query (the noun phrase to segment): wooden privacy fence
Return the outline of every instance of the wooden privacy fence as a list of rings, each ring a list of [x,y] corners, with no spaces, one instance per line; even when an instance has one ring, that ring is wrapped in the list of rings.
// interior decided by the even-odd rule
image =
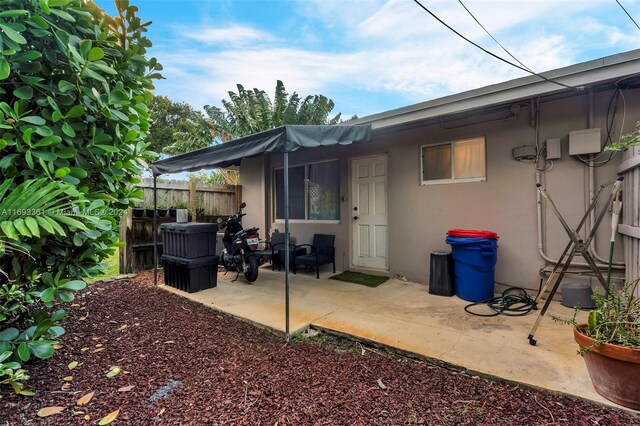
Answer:
[[[188,207],[193,211],[197,208],[204,209],[205,214],[218,216],[227,214],[231,214],[237,211],[240,187],[232,185],[217,185],[205,183],[200,183],[176,180],[157,179],[157,188],[158,208],[167,208],[179,206],[181,204]],[[147,208],[153,208],[153,179],[149,178],[145,178],[138,186],[144,189],[144,203]],[[195,200],[195,206],[192,204]]]
[[[622,174],[625,178],[623,182],[623,203],[622,222],[618,228],[618,232],[622,235],[622,239],[624,247],[626,271],[626,280],[630,281],[640,277],[640,146],[635,146],[627,150],[623,155],[623,160],[618,169],[618,173]],[[637,288],[637,295],[640,296],[640,288]]]
[[[162,255],[162,238],[160,230],[160,224],[176,221],[175,212],[172,208],[189,208],[189,222],[215,223],[219,217],[226,217],[238,211],[241,198],[241,187],[233,185],[217,185],[175,180],[157,179],[158,214],[158,256]],[[144,205],[136,209],[128,209],[120,220],[120,241],[126,244],[119,250],[120,273],[133,273],[141,270],[154,268],[153,251],[153,179],[145,178],[138,186],[144,190]]]

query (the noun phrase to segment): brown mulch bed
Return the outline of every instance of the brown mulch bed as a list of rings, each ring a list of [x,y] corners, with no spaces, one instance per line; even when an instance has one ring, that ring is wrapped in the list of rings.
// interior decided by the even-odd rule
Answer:
[[[466,375],[423,362],[361,348],[353,343],[323,337],[285,344],[283,339],[236,319],[151,286],[148,272],[129,282],[96,283],[78,297],[74,305],[68,307],[67,333],[61,340],[63,346],[52,359],[29,366],[28,388],[37,392],[36,397],[20,397],[10,394],[7,387],[0,389],[0,425],[52,424],[94,424],[111,411],[122,409],[114,424],[141,425],[161,424],[178,425],[204,424],[289,425],[454,424],[477,425],[483,424],[524,425],[560,424],[575,425],[625,425],[640,424],[639,416],[568,397]],[[45,406],[66,406],[62,413],[41,419],[35,414]],[[96,393],[87,406],[77,407],[76,400],[92,391]],[[105,376],[112,366],[120,366],[123,372],[112,378]],[[73,360],[82,363],[71,371],[68,366]],[[135,386],[126,393],[117,390],[130,384]],[[65,376],[73,376],[72,382],[62,381]]]

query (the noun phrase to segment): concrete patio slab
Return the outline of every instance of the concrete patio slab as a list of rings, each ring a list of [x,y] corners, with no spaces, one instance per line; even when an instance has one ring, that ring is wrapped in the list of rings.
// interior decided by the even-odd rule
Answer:
[[[528,344],[527,336],[537,316],[537,311],[523,317],[478,317],[467,314],[463,308],[468,303],[456,297],[445,297],[430,295],[426,286],[392,279],[375,288],[328,279],[333,273],[323,273],[318,281],[313,274],[291,274],[290,312],[292,332],[314,326],[369,340],[462,367],[475,372],[564,393],[606,404],[616,406],[596,393],[592,386],[582,358],[576,354],[577,346],[573,340],[571,328],[545,318],[536,334],[538,345],[534,347]],[[236,274],[218,275],[218,287],[190,294],[166,286],[162,288],[237,317],[283,332],[285,327],[284,312],[284,274],[262,267],[257,283],[248,284],[241,278],[235,282],[230,282]],[[573,311],[554,301],[548,311],[567,318],[572,317]],[[586,313],[580,313],[579,318],[586,318]]]

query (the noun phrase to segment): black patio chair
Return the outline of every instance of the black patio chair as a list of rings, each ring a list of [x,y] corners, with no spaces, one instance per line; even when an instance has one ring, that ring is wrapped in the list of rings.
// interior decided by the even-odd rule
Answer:
[[[313,241],[311,245],[308,244],[296,245],[294,251],[294,273],[296,273],[298,265],[311,266],[315,267],[318,280],[319,278],[319,266],[331,263],[333,264],[333,271],[335,274],[335,235],[321,234],[314,234]],[[307,254],[301,255],[297,254],[298,248],[309,248],[310,250]]]
[[[279,258],[278,253],[279,249],[283,250],[285,242],[285,233],[273,232],[271,236],[270,240],[266,242],[265,250],[256,251],[256,256],[264,262],[270,262],[273,270],[275,270],[275,265],[278,261]]]

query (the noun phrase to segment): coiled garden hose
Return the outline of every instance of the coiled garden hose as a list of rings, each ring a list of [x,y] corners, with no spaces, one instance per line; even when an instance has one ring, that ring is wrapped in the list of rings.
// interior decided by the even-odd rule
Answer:
[[[469,304],[463,309],[469,314],[482,317],[491,317],[500,315],[511,316],[525,316],[537,307],[535,301],[523,288],[517,287],[512,287],[505,290],[501,296],[495,297],[485,300]],[[488,306],[492,313],[485,314],[471,311],[470,308],[480,305],[484,305]]]

